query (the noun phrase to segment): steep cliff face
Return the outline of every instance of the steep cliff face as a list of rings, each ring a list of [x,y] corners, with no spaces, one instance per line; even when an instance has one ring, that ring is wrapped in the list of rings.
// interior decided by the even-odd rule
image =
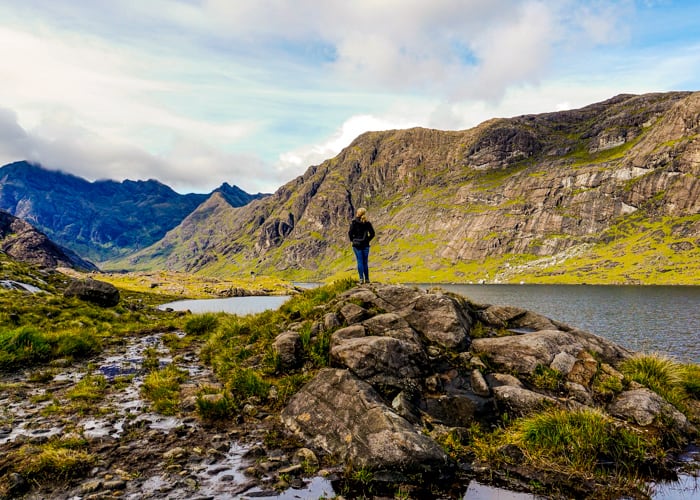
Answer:
[[[618,276],[614,281],[640,281],[661,266],[677,271],[680,260],[700,262],[700,140],[700,93],[677,92],[660,94],[624,95],[577,110],[492,120],[467,131],[442,131],[422,129],[365,133],[339,154],[279,189],[273,196],[241,208],[222,207],[204,227],[217,227],[217,231],[207,230],[206,244],[198,247],[200,266],[182,256],[188,242],[177,230],[130,262],[148,267],[154,254],[167,267],[207,272],[254,270],[258,272],[284,272],[291,277],[318,278],[353,269],[345,232],[355,208],[366,206],[378,234],[371,258],[374,269],[387,279],[403,275],[418,279],[452,280],[495,279],[513,280],[522,275],[545,277],[578,269],[571,277],[586,278],[585,268],[599,262],[622,270],[620,260],[632,254],[645,257],[663,256],[664,263],[634,263],[642,275]],[[650,235],[649,241],[630,241],[636,235]],[[199,228],[192,237],[203,243]],[[665,249],[674,244],[671,256]]]

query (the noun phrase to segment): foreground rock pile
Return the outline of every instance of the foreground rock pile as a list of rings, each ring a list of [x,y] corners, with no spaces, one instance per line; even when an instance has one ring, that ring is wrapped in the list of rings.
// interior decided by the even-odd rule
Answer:
[[[473,304],[462,298],[440,292],[427,292],[408,287],[371,284],[344,292],[313,331],[338,328],[332,335],[330,351],[331,367],[323,370],[294,397],[280,415],[285,426],[307,444],[358,469],[366,468],[388,481],[399,482],[417,473],[449,476],[458,467],[470,466],[453,462],[438,443],[439,437],[450,431],[464,429],[476,422],[489,426],[504,414],[516,417],[536,413],[549,406],[570,409],[593,407],[616,418],[620,425],[654,428],[665,425],[673,432],[690,438],[697,431],[682,413],[651,390],[634,383],[612,396],[596,388],[610,378],[624,380],[617,367],[634,353],[600,337],[519,308]],[[275,345],[289,367],[294,367],[294,331],[283,333]],[[544,369],[557,374],[561,381],[554,387],[537,387],[536,375]]]

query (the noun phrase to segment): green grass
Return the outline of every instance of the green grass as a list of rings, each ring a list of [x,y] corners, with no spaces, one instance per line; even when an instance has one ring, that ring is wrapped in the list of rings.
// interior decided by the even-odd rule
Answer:
[[[86,450],[86,443],[81,439],[54,439],[42,445],[27,444],[15,449],[8,450],[0,459],[0,465],[5,473],[0,480],[0,497],[9,499],[10,485],[8,480],[10,471],[21,475],[27,483],[40,485],[51,482],[67,482],[75,478],[83,477],[96,464],[96,457]]]
[[[139,292],[121,291],[121,301],[116,307],[104,308],[73,298],[64,297],[62,291],[69,280],[61,273],[37,270],[30,266],[12,261],[0,254],[0,266],[5,278],[28,283],[41,288],[44,292],[32,294],[0,288],[0,370],[12,370],[22,367],[38,366],[61,358],[70,361],[86,359],[102,351],[111,342],[120,342],[123,337],[143,332],[162,331],[173,331],[180,328],[185,320],[181,313],[161,311],[153,306],[168,300],[165,296]]]
[[[219,388],[204,387],[198,392],[196,402],[197,411],[201,418],[206,421],[219,421],[228,419],[233,416],[238,409],[232,397],[226,391],[222,392]]]
[[[557,468],[591,475],[606,474],[612,469],[623,469],[625,473],[648,467],[647,458],[659,451],[658,444],[654,439],[633,432],[623,427],[616,426],[611,418],[595,410],[583,410],[575,411],[554,409],[516,422],[511,435],[514,442],[522,446],[527,453],[534,459],[541,462],[550,463]]]
[[[679,410],[688,416],[691,416],[686,405],[688,399],[698,397],[698,389],[700,385],[700,369],[699,365],[682,364],[665,356],[657,354],[640,354],[627,360],[621,365],[620,370],[628,379],[637,382],[655,392],[675,406]]]
[[[240,408],[248,398],[254,397],[263,402],[276,406],[283,404],[307,380],[312,371],[328,365],[331,331],[325,331],[311,337],[311,324],[321,320],[326,311],[323,306],[339,294],[353,286],[355,281],[345,279],[327,285],[307,290],[292,297],[277,310],[244,316],[220,315],[215,329],[210,333],[201,350],[201,360],[210,365],[233,399],[235,405]],[[275,339],[290,322],[301,323],[300,334],[304,351],[304,366],[300,371],[284,373],[280,371],[279,364],[272,345]],[[270,392],[274,385],[278,397],[273,401],[268,401]]]
[[[186,380],[188,373],[171,364],[160,370],[153,371],[146,376],[142,389],[142,393],[145,398],[151,401],[153,410],[164,415],[173,415],[177,413],[178,408],[180,401],[180,384]]]
[[[666,455],[662,442],[651,434],[639,433],[620,425],[614,419],[595,409],[569,410],[550,408],[540,413],[508,422],[503,427],[491,432],[473,433],[472,450],[480,462],[494,468],[498,468],[516,463],[520,466],[567,478],[570,485],[560,486],[571,495],[571,485],[600,482],[612,497],[619,498],[621,490],[629,493],[636,489],[644,489],[644,478],[656,467],[663,468]],[[515,463],[511,453],[505,454],[501,450],[514,447],[521,451],[522,458]]]
[[[103,398],[106,392],[107,386],[107,381],[103,375],[86,374],[67,394],[68,398],[72,400],[92,403]]]

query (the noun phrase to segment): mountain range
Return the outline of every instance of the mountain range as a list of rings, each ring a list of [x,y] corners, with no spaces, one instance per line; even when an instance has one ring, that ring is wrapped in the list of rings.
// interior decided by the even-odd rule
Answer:
[[[11,259],[43,268],[69,267],[89,271],[94,271],[98,268],[90,262],[83,259],[74,252],[55,243],[44,234],[25,221],[4,211],[0,210],[0,250]]]
[[[175,227],[212,194],[180,194],[156,180],[118,182],[110,180],[89,181],[63,172],[48,170],[37,165],[22,161],[0,167],[0,208],[30,223],[60,245],[67,247],[88,259],[99,262],[128,254],[157,242],[169,230]],[[226,202],[234,206],[240,206],[265,195],[251,195],[236,187],[225,183],[216,190]]]
[[[117,190],[134,185],[149,189],[138,212],[157,215],[135,215],[125,232],[121,217],[95,211],[91,228],[100,228],[108,238],[86,237],[87,227],[68,224],[65,207],[48,205],[41,220],[52,220],[55,234],[70,234],[80,246],[69,247],[85,255],[101,255],[103,269],[149,270],[159,268],[212,275],[271,274],[295,280],[318,280],[336,276],[354,276],[354,262],[347,238],[348,224],[358,206],[366,207],[377,233],[370,255],[371,275],[377,279],[421,282],[700,283],[700,92],[669,92],[638,95],[624,94],[579,109],[490,120],[466,131],[447,131],[419,128],[364,133],[335,157],[315,165],[268,196],[257,195],[231,202],[229,189],[220,189],[205,196],[177,195],[157,181],[93,184]],[[155,204],[155,193],[178,202],[164,210]],[[8,166],[0,170],[0,200],[5,199]],[[61,203],[83,206],[84,200],[74,196]],[[154,219],[163,222],[165,212],[172,216],[158,229],[150,226]],[[52,201],[57,196],[48,185],[43,196]],[[15,202],[15,215],[24,205]]]
[[[337,156],[313,167],[269,196],[236,209],[214,194],[159,242],[119,261],[118,266],[141,269],[158,267],[210,274],[233,273],[274,273],[291,279],[312,280],[341,275],[354,276],[354,261],[347,239],[348,224],[358,206],[366,207],[378,235],[371,249],[370,264],[374,276],[385,280],[451,282],[700,283],[700,93],[672,92],[619,96],[580,109],[491,120],[466,131],[443,131],[420,128],[364,133]]]

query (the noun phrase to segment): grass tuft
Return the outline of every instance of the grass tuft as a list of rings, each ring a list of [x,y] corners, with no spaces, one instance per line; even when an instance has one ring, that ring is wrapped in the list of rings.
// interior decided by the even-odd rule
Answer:
[[[623,362],[620,368],[621,372],[630,380],[637,382],[655,392],[675,406],[682,412],[687,413],[685,402],[700,383],[700,369],[695,365],[684,365],[675,361],[668,357],[658,354],[642,354],[633,357]]]
[[[152,402],[153,409],[157,412],[166,415],[172,415],[176,414],[180,400],[180,384],[186,380],[187,372],[178,368],[171,364],[160,370],[153,371],[146,376],[142,388],[142,394]]]

